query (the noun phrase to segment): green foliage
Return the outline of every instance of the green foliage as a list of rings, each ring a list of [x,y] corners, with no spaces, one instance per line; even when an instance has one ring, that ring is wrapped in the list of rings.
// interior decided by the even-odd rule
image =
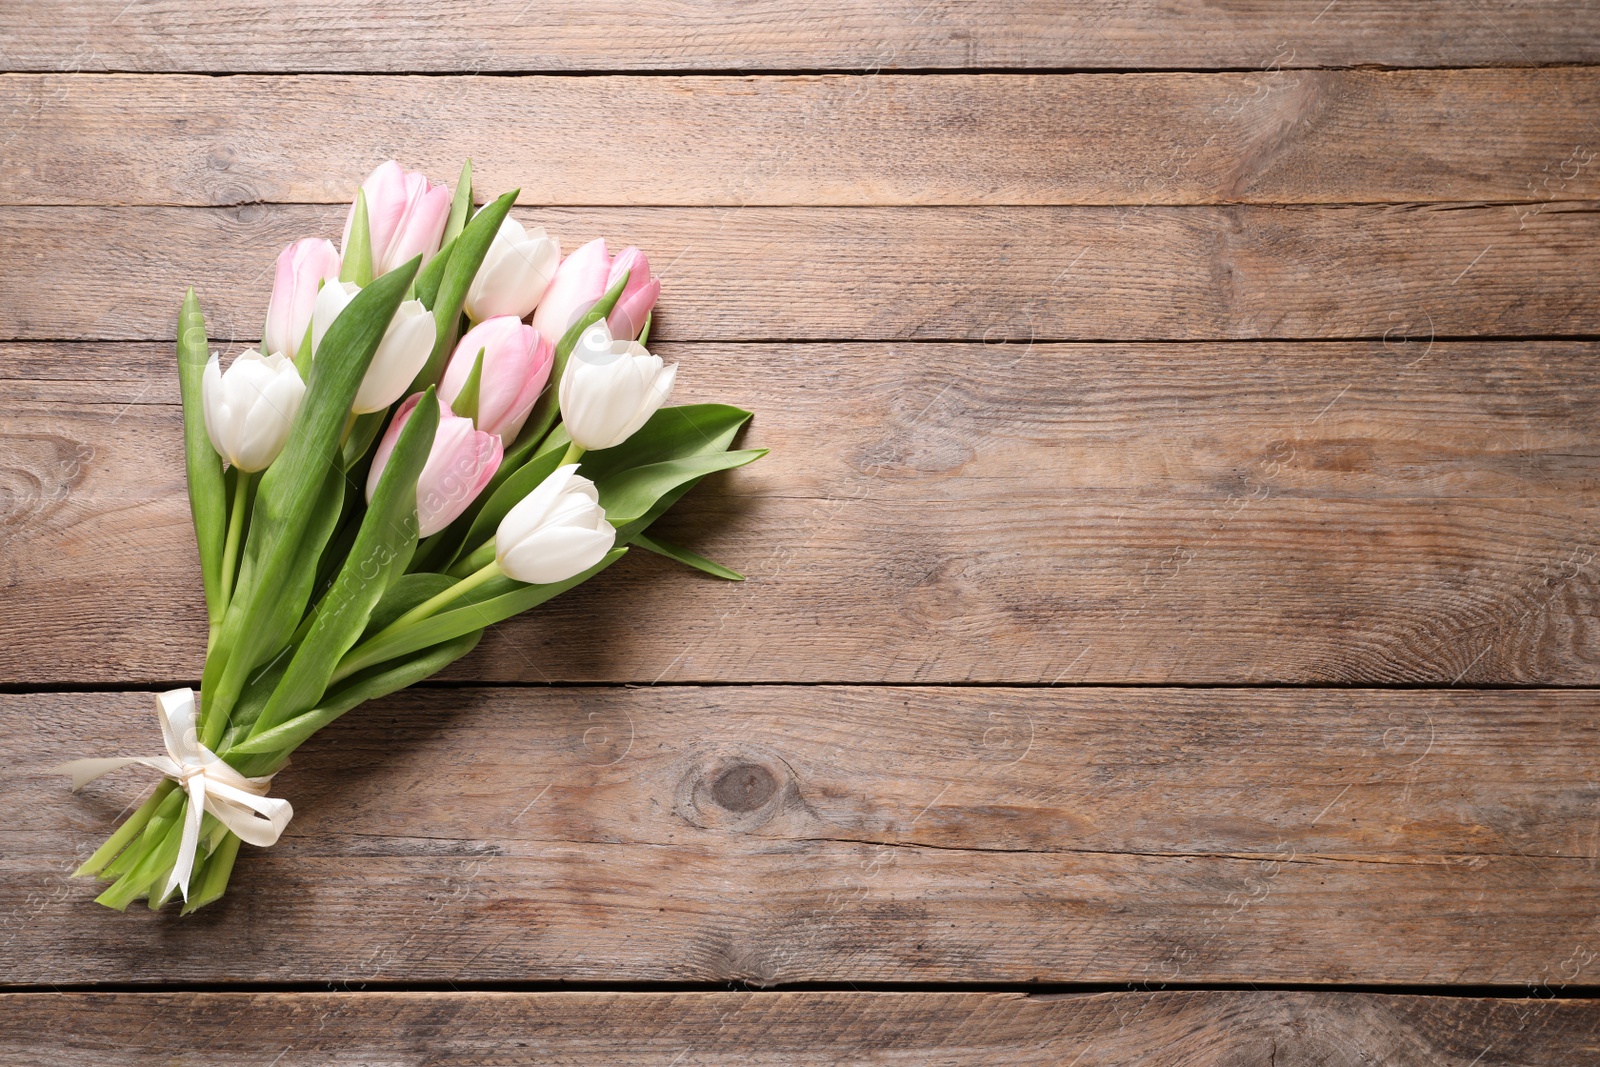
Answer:
[[[416,258],[360,291],[329,328],[320,347],[289,442],[260,480],[238,580],[217,640],[209,655],[203,679],[203,740],[213,746],[220,739],[237,696],[248,675],[285,636],[274,625],[286,612],[283,590],[303,587],[308,598],[322,544],[331,532],[311,529],[326,513],[327,485],[331,478],[344,482],[338,445],[353,399],[374,353],[415,275],[420,259]],[[299,582],[300,572],[309,570],[311,576]],[[298,618],[305,605],[292,612]]]
[[[202,576],[208,613],[213,630],[221,624],[226,606],[227,593],[222,587],[222,565],[228,516],[228,498],[224,485],[222,461],[212,446],[204,424],[203,377],[210,356],[203,314],[193,288],[187,291],[179,316],[177,350],[183,417],[185,461],[191,512],[199,549]]]
[[[743,575],[680,546],[651,537],[642,532],[633,537],[631,543],[654,553],[677,561],[716,577],[732,581],[744,581]]]
[[[339,659],[359,640],[373,608],[390,582],[404,572],[417,540],[417,481],[430,453],[439,420],[439,407],[431,387],[411,413],[385,466],[351,548],[335,581],[317,606],[310,629],[251,731],[253,737],[313,705],[322,695]]]
[[[339,282],[352,282],[363,289],[372,282],[374,269],[371,246],[368,208],[363,190],[358,189],[353,210],[350,235],[343,253]]]

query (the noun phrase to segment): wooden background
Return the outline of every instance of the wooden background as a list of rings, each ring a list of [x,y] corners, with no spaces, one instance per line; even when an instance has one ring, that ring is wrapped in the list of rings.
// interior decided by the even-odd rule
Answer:
[[[0,1064],[894,1064],[1553,1065],[1600,1064],[1600,720],[1600,6],[1587,0],[1410,4],[1369,0],[760,0],[492,0],[402,6],[367,0],[44,0],[0,6],[0,759]],[[440,681],[364,709],[321,734],[278,780],[298,814],[279,846],[242,855],[227,901],[196,916],[107,913],[67,873],[149,783],[130,772],[73,796],[42,768],[72,756],[150,750],[152,691],[197,681],[206,632],[183,485],[172,330],[182,286],[196,283],[225,354],[257,340],[276,250],[296,236],[336,232],[354,184],[391,155],[446,179],[468,154],[486,194],[521,185],[520,216],[563,237],[641,244],[664,279],[659,351],[681,362],[680,396],[755,409],[746,441],[772,456],[698,489],[665,528],[750,577],[724,585],[639,554],[545,610],[498,627]]]

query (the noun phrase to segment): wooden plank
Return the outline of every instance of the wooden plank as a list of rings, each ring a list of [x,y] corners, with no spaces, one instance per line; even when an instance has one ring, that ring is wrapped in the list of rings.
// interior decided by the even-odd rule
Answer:
[[[1085,994],[828,992],[284,993],[53,993],[0,995],[10,1027],[0,1041],[0,1064],[99,1067],[106,1063],[173,1067],[229,1063],[266,1066],[475,1067],[484,1063],[644,1065],[681,1064],[782,1065],[823,1062],[999,1067],[1055,1063],[1089,1067],[1161,1062],[1206,1067],[1314,1067],[1331,1063],[1380,1063],[1393,1067],[1568,1067],[1600,1055],[1600,1003],[1590,1000],[1251,991],[1165,991]]]
[[[887,687],[423,689],[363,709],[320,734],[273,783],[297,814],[277,846],[243,854],[227,901],[195,919],[96,908],[93,886],[65,878],[151,782],[129,771],[70,796],[64,778],[41,770],[69,756],[148,752],[158,736],[149,692],[0,695],[5,825],[0,910],[11,921],[0,954],[6,983],[553,980],[1109,982],[1594,983],[1600,891],[1594,876],[1600,729],[1588,691],[1474,691],[891,688]]]
[[[839,208],[677,208],[555,209],[520,213],[572,244],[599,235],[645,248],[664,276],[660,340],[960,339],[981,340],[1201,340],[1223,338],[1409,338],[1600,334],[1600,213],[1591,202],[1514,206]],[[199,284],[213,336],[243,341],[259,338],[276,252],[298,236],[339,233],[345,209],[333,205],[227,208],[0,208],[0,339],[166,339],[172,337],[178,300],[187,285]]]
[[[1584,0],[1540,0],[1492,6],[1461,0],[1418,7],[1373,0],[1297,0],[1219,4],[1146,0],[1108,5],[1082,0],[923,3],[919,0],[894,0],[866,5],[840,0],[699,3],[482,0],[395,9],[376,0],[306,0],[289,9],[267,8],[242,0],[222,0],[199,7],[181,0],[144,0],[131,6],[87,0],[48,0],[0,12],[0,53],[5,69],[65,71],[473,71],[853,69],[1000,67],[1137,68],[1256,68],[1286,66],[1513,66],[1600,61],[1600,16]]]
[[[500,626],[449,677],[501,681],[707,681],[1600,684],[1596,508],[1600,489],[1600,347],[1574,342],[1390,344],[1045,345],[662,345],[665,357],[682,361],[680,399],[733,401],[758,412],[746,443],[774,450],[759,464],[705,484],[661,530],[748,574],[745,584],[720,583],[642,553],[532,615]],[[198,677],[206,636],[184,487],[172,357],[166,345],[0,345],[0,475],[7,505],[0,577],[0,679],[33,684],[157,684]]]
[[[1600,111],[1600,69],[1553,70],[1301,71],[1175,75],[780,77],[753,78],[245,77],[10,75],[0,77],[0,96],[36,103],[14,114],[0,174],[0,201],[11,204],[224,205],[265,202],[345,203],[372,164],[393,152],[439,178],[453,177],[464,157],[476,157],[480,189],[520,188],[526,205],[873,205],[1289,203],[1584,199],[1599,193],[1592,116]],[[538,136],[485,145],[485,129],[535,129]],[[651,132],[643,158],[637,140],[604,135],[625,128]],[[350,100],[362,100],[361,122],[347,121]],[[397,146],[394,130],[405,129],[410,142]]]

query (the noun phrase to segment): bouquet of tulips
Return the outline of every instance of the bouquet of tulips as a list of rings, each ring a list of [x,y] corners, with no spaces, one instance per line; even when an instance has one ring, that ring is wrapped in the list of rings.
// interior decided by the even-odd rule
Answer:
[[[454,192],[390,161],[374,171],[354,198],[340,248],[317,237],[298,241],[280,254],[259,350],[241,352],[224,371],[209,349],[201,308],[191,288],[180,311],[177,342],[188,486],[210,625],[200,696],[181,688],[157,700],[165,755],[77,760],[62,767],[77,787],[117,768],[137,763],[165,775],[154,791],[76,872],[112,881],[98,901],[119,910],[144,897],[153,909],[181,895],[186,913],[218,899],[225,891],[241,840],[263,846],[275,842],[293,814],[288,801],[268,796],[272,776],[313,733],[357,706],[428,677],[473,649],[486,628],[596,576],[633,544],[728,579],[739,575],[645,531],[703,476],[753,461],[762,450],[728,450],[750,413],[723,405],[665,406],[677,371],[645,348],[660,285],[635,247],[612,258],[598,239],[562,258],[556,240],[509,217],[516,190],[474,210],[469,161]]]

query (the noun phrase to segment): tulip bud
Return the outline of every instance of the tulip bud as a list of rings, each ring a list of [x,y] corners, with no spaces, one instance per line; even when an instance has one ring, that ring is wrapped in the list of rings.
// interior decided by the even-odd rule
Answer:
[[[419,478],[417,490],[419,537],[426,537],[443,529],[462,513],[491,480],[504,456],[500,440],[496,435],[475,430],[470,420],[456,416],[441,404],[440,419],[429,456]],[[366,488],[366,497],[370,504],[382,472],[392,454],[404,425],[424,394],[417,393],[408,398],[397,410],[374,455]]]
[[[585,450],[607,449],[625,441],[670,397],[678,365],[663,368],[663,361],[636,342],[613,339],[605,322],[596,322],[582,333],[559,383],[559,399],[563,423],[572,441]]]
[[[473,419],[478,429],[498,435],[506,447],[512,445],[549,378],[554,353],[552,344],[537,331],[510,314],[487,319],[468,331],[459,343],[439,385],[439,398],[454,408],[481,351],[483,355],[475,410],[455,412]]]
[[[639,248],[629,246],[616,256],[611,265],[605,287],[608,291],[627,270],[628,279],[607,321],[613,337],[634,340],[642,332],[647,317],[659,296],[660,284],[658,279],[651,277],[647,258]]]
[[[566,580],[598,564],[613,547],[616,532],[606,518],[593,482],[577,473],[577,463],[560,467],[509,511],[499,525],[495,540],[496,561],[503,574],[518,581],[534,584],[548,584]]]
[[[438,249],[451,206],[452,196],[445,184],[431,185],[421,172],[408,172],[392,160],[379,166],[362,184],[368,211],[373,276],[384,274],[421,254],[425,263]],[[340,247],[347,250],[355,211],[352,203]]]
[[[353,413],[360,414],[382,410],[400,398],[426,363],[436,339],[436,320],[420,301],[413,299],[401,303],[368,367],[352,407]],[[359,291],[355,283],[334,281],[324,285],[315,302],[312,318],[312,347],[314,356],[328,328]]]
[[[531,321],[534,328],[557,344],[567,331],[606,292],[610,263],[604,240],[597,239],[582,246],[561,262]]]
[[[306,388],[291,360],[279,353],[266,356],[251,348],[235,358],[224,374],[216,355],[211,356],[202,378],[202,404],[205,427],[213,447],[223,459],[243,472],[257,472],[269,466],[285,446]]]
[[[337,279],[342,262],[339,253],[328,240],[307,238],[289,245],[279,255],[262,338],[262,346],[268,354],[284,354],[292,359],[298,351],[309,323],[320,283]]]
[[[503,220],[465,297],[464,307],[473,322],[479,322],[498,316],[511,316],[520,319],[532,312],[554,277],[560,260],[559,244],[547,236],[543,227],[525,231],[521,224],[508,217]]]

